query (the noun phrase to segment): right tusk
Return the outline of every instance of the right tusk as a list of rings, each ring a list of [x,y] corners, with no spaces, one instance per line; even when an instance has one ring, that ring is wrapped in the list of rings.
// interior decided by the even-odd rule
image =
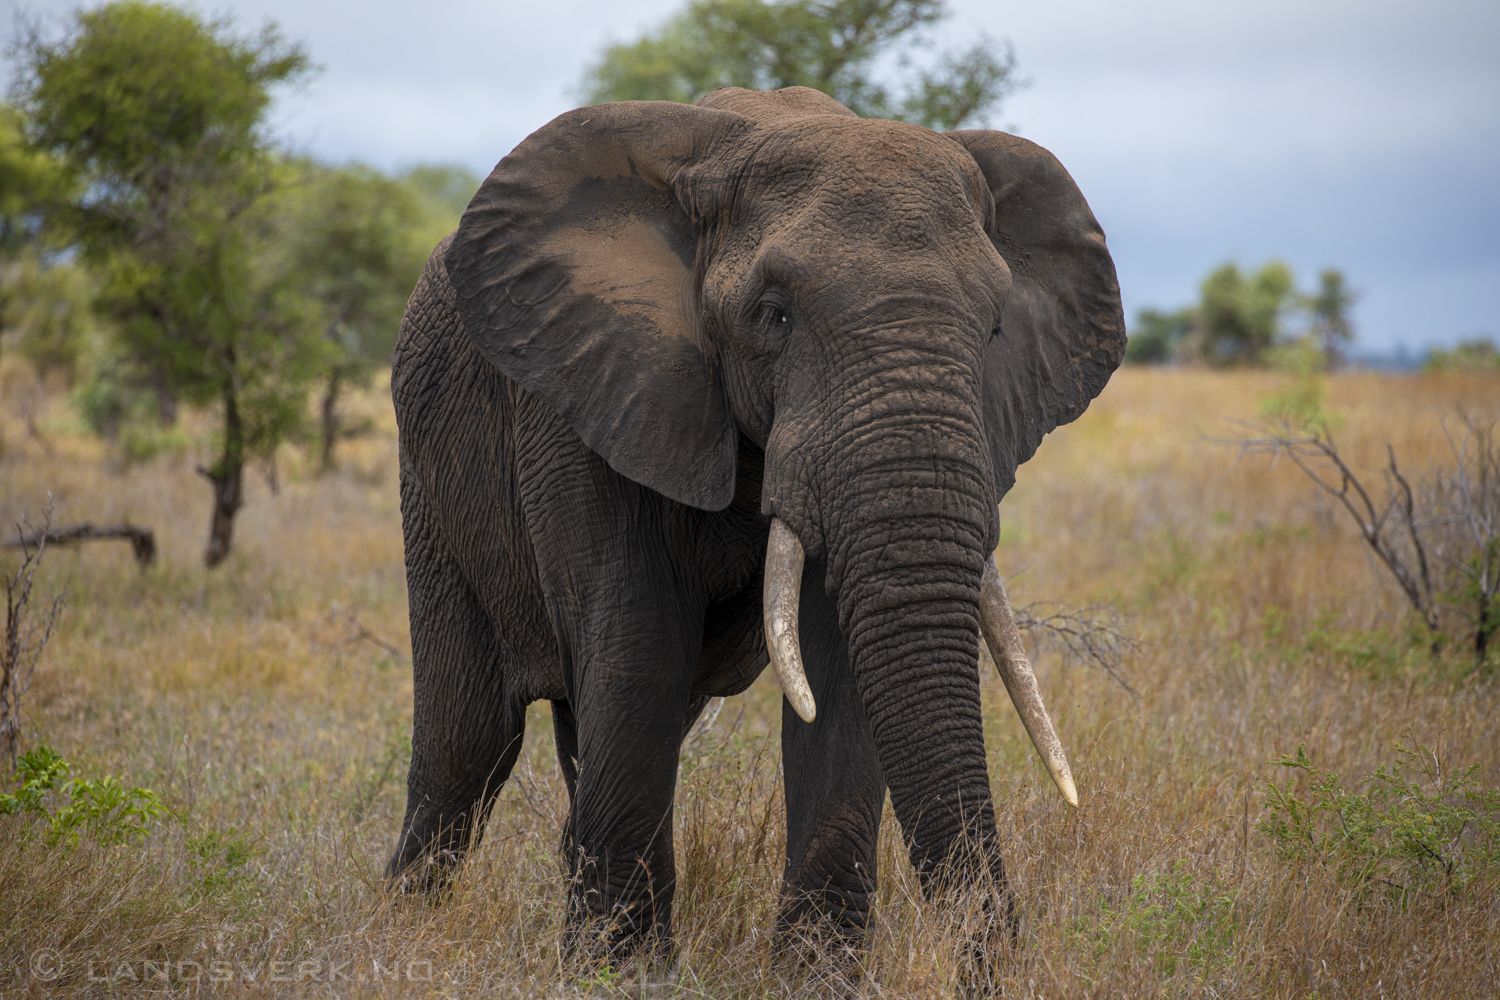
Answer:
[[[801,657],[798,624],[800,589],[805,553],[795,533],[778,517],[772,517],[765,567],[763,597],[763,624],[770,661],[787,700],[802,720],[811,724],[816,716],[816,705],[807,680]]]
[[[1025,652],[1009,601],[992,555],[986,563],[982,580],[979,610],[982,633],[1011,699],[1038,753],[1065,800],[1073,807],[1078,807],[1077,792],[1065,754],[1043,703],[1035,677]]]

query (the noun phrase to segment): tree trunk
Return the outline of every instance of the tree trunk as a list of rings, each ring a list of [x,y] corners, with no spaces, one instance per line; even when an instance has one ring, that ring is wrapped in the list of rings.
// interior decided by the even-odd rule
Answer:
[[[178,402],[176,397],[168,383],[166,373],[159,369],[154,369],[151,375],[151,388],[156,397],[158,421],[161,428],[169,428],[174,427],[178,416]]]
[[[321,423],[322,445],[320,475],[332,471],[336,466],[334,451],[340,429],[337,408],[337,404],[342,382],[340,373],[335,369],[328,374],[321,407]]]
[[[233,520],[243,503],[243,482],[244,452],[243,429],[233,388],[225,390],[225,427],[224,450],[218,463],[211,469],[198,469],[210,481],[214,491],[214,506],[209,541],[204,557],[206,566],[211,569],[221,563],[231,553]]]

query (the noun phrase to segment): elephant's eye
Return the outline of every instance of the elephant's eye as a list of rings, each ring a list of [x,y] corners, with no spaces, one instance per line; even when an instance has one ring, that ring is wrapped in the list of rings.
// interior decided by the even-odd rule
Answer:
[[[791,328],[792,320],[788,310],[783,306],[774,302],[762,303],[759,312],[759,323],[767,333],[777,336],[785,335]]]

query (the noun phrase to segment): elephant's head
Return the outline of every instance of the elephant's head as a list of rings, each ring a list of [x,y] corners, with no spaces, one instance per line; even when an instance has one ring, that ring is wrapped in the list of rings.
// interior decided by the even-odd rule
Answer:
[[[682,504],[714,511],[733,499],[741,434],[765,450],[762,513],[775,517],[771,551],[822,562],[895,806],[920,871],[928,871],[964,835],[994,831],[979,712],[978,655],[982,604],[995,605],[994,588],[980,586],[999,536],[997,504],[1046,433],[1080,415],[1121,360],[1125,341],[1118,286],[1102,232],[1074,183],[1054,157],[1028,141],[994,131],[938,132],[892,121],[862,119],[816,91],[794,88],[765,95],[729,88],[690,106],[647,101],[601,105],[567,112],[528,138],[498,165],[470,206],[446,258],[466,328],[491,363],[558,412],[614,470]],[[986,627],[997,661],[1013,660],[1017,649],[1002,593]]]

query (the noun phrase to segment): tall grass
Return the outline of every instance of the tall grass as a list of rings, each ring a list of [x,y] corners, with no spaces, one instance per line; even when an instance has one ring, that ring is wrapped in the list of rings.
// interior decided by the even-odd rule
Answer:
[[[87,434],[55,392],[31,434],[23,412],[0,405],[0,521],[8,525],[54,496],[57,522],[129,520],[156,529],[161,560],[142,574],[124,545],[49,550],[39,584],[68,589],[68,610],[31,689],[25,741],[53,745],[82,777],[111,776],[156,791],[171,811],[142,844],[51,840],[37,816],[0,816],[0,992],[59,997],[125,994],[554,996],[629,992],[623,970],[567,968],[559,951],[565,889],[555,851],[566,803],[545,706],[532,706],[525,752],[480,845],[440,903],[388,897],[379,881],[402,811],[412,689],[406,624],[392,412],[381,387],[358,400],[376,430],[344,447],[340,472],[317,479],[310,460],[291,448],[278,455],[279,494],[254,475],[230,560],[211,574],[199,568],[210,494],[193,469],[212,429],[190,423],[182,449],[127,468]],[[1038,674],[1079,783],[1080,811],[1060,802],[994,676],[985,677],[987,743],[1004,852],[1018,902],[1020,937],[999,962],[1007,997],[1493,997],[1500,978],[1500,872],[1485,866],[1465,881],[1373,894],[1329,865],[1291,859],[1258,829],[1268,813],[1264,783],[1287,777],[1267,762],[1298,747],[1356,790],[1402,737],[1435,749],[1446,765],[1477,764],[1482,787],[1500,785],[1495,677],[1458,659],[1435,661],[1352,528],[1291,469],[1214,444],[1279,384],[1270,374],[1122,370],[1082,420],[1048,438],[1002,506],[1001,566],[1015,599],[1115,604],[1142,639],[1124,667],[1137,697],[1094,669],[1037,649]],[[785,834],[778,774],[779,692],[765,677],[691,738],[680,772],[676,811],[678,983],[659,995],[749,997],[830,995],[949,996],[962,973],[963,940],[949,910],[923,903],[891,815],[881,830],[879,908],[862,966],[786,961],[771,940]],[[1458,401],[1481,413],[1500,399],[1500,380],[1484,376],[1347,374],[1331,380],[1328,403],[1341,417],[1340,448],[1365,470],[1382,466],[1386,441],[1411,468],[1441,457],[1439,422]],[[9,401],[24,374],[9,360],[0,365],[0,394]]]

